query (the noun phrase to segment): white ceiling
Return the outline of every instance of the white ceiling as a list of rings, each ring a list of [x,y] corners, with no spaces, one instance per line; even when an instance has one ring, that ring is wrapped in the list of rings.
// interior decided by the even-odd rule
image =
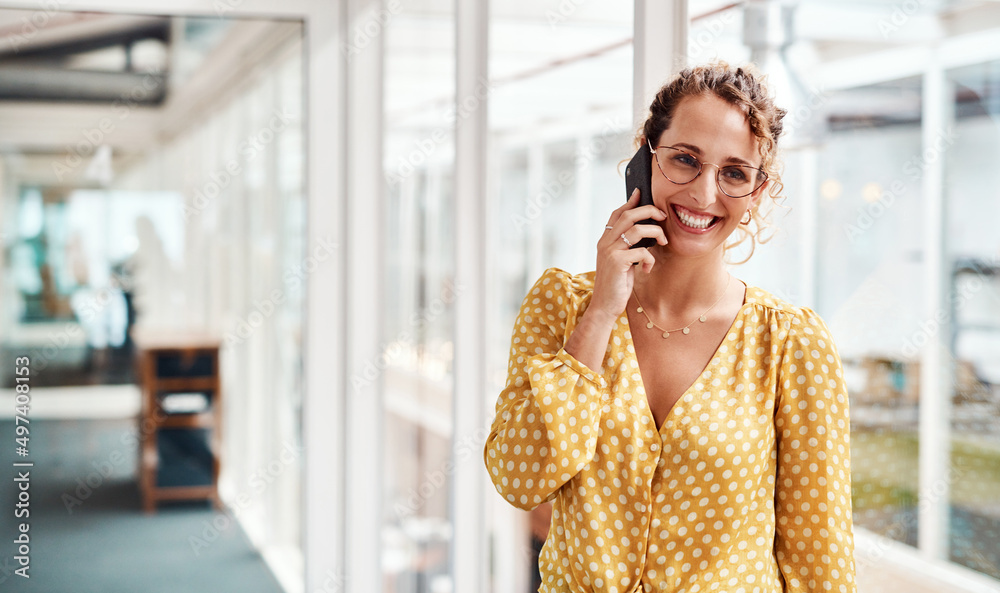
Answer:
[[[572,122],[576,118],[629,104],[631,88],[631,57],[632,1],[626,0],[587,2],[580,0],[514,0],[492,3],[490,35],[491,129],[515,131],[554,121]],[[906,52],[979,31],[1000,31],[1000,2],[980,0],[800,0],[794,23],[796,42],[787,50],[794,67],[815,83],[826,76],[836,78],[838,87],[850,86],[852,76],[862,82],[891,77],[891,65],[872,59],[870,71],[855,65],[894,49]],[[388,121],[397,128],[440,126],[454,100],[454,63],[453,0],[409,0],[401,13],[393,16],[384,33],[386,64],[385,104]],[[99,106],[32,104],[0,102],[0,151],[36,153],[61,150],[97,117]],[[15,56],[12,47],[38,46],[106,30],[110,34],[160,18],[81,13],[46,13],[43,24],[38,12],[0,10],[0,63]],[[710,51],[699,51],[697,58],[716,56],[740,59],[749,55],[742,43],[742,4],[716,0],[689,0],[689,15],[693,18],[692,42],[699,31],[713,31]],[[853,115],[866,110],[880,114],[914,110],[917,94],[876,87],[862,90],[863,101],[833,101],[830,107]],[[136,150],[161,135],[165,107],[139,110],[112,140],[117,150]],[[119,68],[122,58],[112,49],[72,60],[68,68]],[[133,56],[140,69],[177,58],[171,49],[150,44]],[[229,55],[225,59],[245,61],[245,56]],[[568,100],[586,95],[586,102]]]

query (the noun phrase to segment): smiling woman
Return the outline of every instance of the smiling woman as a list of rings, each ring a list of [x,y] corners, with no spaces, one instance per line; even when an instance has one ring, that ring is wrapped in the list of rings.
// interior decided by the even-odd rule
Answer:
[[[784,111],[776,107],[754,72],[717,63],[684,71],[660,91],[643,130],[659,169],[651,172],[652,204],[639,205],[638,190],[612,214],[598,243],[597,270],[576,276],[553,267],[544,273],[523,301],[512,338],[507,384],[497,402],[496,415],[483,457],[498,492],[514,506],[529,509],[553,500],[552,522],[539,562],[543,591],[855,591],[847,395],[838,354],[826,325],[814,311],[784,302],[764,290],[732,278],[723,262],[729,238],[753,219],[763,197],[778,195],[775,152]],[[656,241],[652,248],[630,247],[646,236]]]

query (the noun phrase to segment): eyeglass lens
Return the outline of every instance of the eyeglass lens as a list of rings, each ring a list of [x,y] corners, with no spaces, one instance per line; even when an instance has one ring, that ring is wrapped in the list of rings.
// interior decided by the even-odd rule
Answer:
[[[655,152],[657,161],[662,173],[671,181],[677,184],[686,184],[694,180],[702,170],[703,165],[697,157],[678,149],[667,147],[658,147]],[[744,165],[729,165],[718,168],[717,181],[720,188],[725,194],[731,197],[743,197],[750,194],[761,186],[766,179],[766,175],[759,169]]]

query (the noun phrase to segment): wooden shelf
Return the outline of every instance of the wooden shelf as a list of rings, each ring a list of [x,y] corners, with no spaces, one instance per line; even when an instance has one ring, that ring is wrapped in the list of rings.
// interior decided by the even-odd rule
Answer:
[[[155,423],[160,428],[215,428],[216,419],[214,413],[202,413],[198,414],[175,414],[169,415],[164,419]]]
[[[189,378],[156,378],[156,388],[158,392],[175,392],[198,391],[208,391],[216,388],[217,384],[217,378],[213,377],[193,377]]]
[[[142,390],[142,405],[140,419],[141,450],[139,457],[139,478],[143,509],[147,512],[154,512],[158,502],[167,501],[208,499],[219,505],[217,485],[220,467],[219,452],[221,448],[221,386],[219,374],[219,341],[200,335],[174,333],[170,334],[145,334],[135,337],[138,348],[137,366]],[[160,439],[177,432],[165,433],[161,431],[205,431],[207,435],[207,448],[211,466],[208,470],[211,484],[171,485],[160,484]],[[162,395],[171,393],[203,393],[208,399],[208,409],[194,413],[166,413],[162,406]]]

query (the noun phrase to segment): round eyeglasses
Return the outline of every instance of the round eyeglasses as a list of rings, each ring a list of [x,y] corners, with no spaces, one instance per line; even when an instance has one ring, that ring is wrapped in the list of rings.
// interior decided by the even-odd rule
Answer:
[[[702,173],[704,165],[711,165],[717,168],[717,185],[724,194],[733,198],[741,198],[751,194],[761,187],[767,181],[767,175],[763,170],[747,165],[732,165],[720,166],[713,163],[704,163],[693,155],[680,149],[661,145],[654,150],[647,142],[661,172],[667,180],[675,184],[682,185],[692,182]]]

